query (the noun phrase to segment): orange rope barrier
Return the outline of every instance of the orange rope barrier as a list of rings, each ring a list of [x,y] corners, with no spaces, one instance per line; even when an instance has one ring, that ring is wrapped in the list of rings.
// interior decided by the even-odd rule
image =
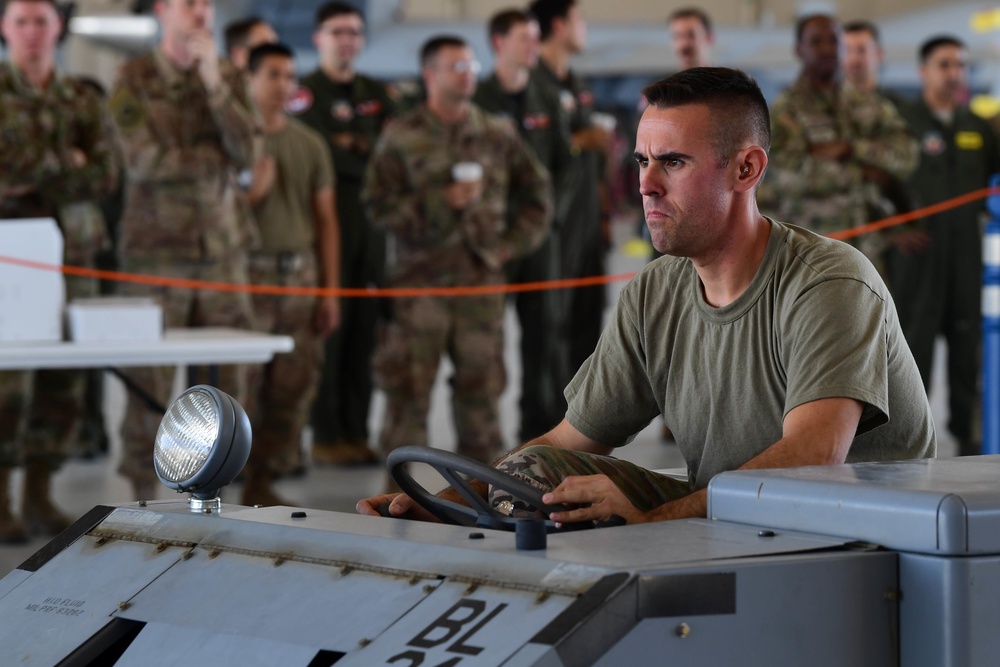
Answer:
[[[967,193],[958,197],[906,213],[892,216],[879,221],[829,234],[830,239],[845,240],[870,233],[932,215],[958,207],[979,199],[992,195],[1000,194],[1000,187],[987,187]]]
[[[31,268],[61,272],[68,275],[166,287],[209,290],[223,292],[236,292],[293,296],[323,296],[385,298],[394,297],[447,296],[467,296],[547,290],[599,285],[630,280],[636,273],[617,274],[539,282],[461,287],[379,288],[313,288],[216,282],[164,277],[53,264],[0,255],[0,262]]]
[[[402,288],[307,288],[191,280],[51,264],[0,255],[0,262],[31,268],[61,272],[68,275],[157,286],[217,291],[294,296],[332,296],[352,298],[381,298],[435,296],[471,296],[562,289],[602,285],[630,280],[636,272],[549,281],[478,286]],[[828,235],[836,240],[845,240],[895,226],[955,208],[988,196],[1000,194],[1000,186],[976,190],[943,202]]]

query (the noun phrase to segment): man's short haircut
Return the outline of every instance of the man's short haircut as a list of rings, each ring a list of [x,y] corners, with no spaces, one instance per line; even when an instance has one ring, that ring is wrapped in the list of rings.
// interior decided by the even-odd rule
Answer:
[[[540,29],[541,40],[546,40],[551,36],[553,27],[554,20],[558,18],[565,19],[568,15],[571,9],[577,4],[575,0],[535,0],[528,6],[528,11],[537,19]]]
[[[527,23],[534,20],[534,16],[527,11],[518,9],[507,9],[494,14],[489,21],[488,26],[488,36],[492,42],[493,37],[505,36],[516,26]]]
[[[880,32],[878,28],[873,22],[866,20],[856,20],[843,24],[843,33],[851,33],[866,32],[870,34],[876,44],[880,44]]]
[[[251,49],[248,56],[247,68],[249,72],[254,73],[258,70],[266,58],[274,56],[290,59],[294,59],[294,51],[288,46],[281,43],[264,43]]]
[[[421,68],[427,67],[430,62],[442,49],[455,47],[460,48],[467,47],[468,43],[461,37],[456,35],[440,35],[431,38],[425,42],[420,51],[420,62]]]
[[[7,6],[16,1],[33,2],[43,2],[55,6],[58,10],[58,6],[56,0],[0,0],[0,16],[6,10]]]
[[[0,17],[3,17],[8,6],[14,2],[33,2],[49,4],[57,11],[62,22],[62,30],[57,41],[61,44],[68,34],[68,29],[70,20],[75,11],[76,7],[75,3],[64,5],[57,4],[56,0],[0,0]],[[6,46],[6,40],[0,35],[0,46]]]
[[[256,15],[228,23],[224,30],[224,47],[227,54],[231,54],[234,47],[244,47],[246,46],[253,28],[259,25],[265,24],[265,20]]]
[[[796,43],[797,45],[801,43],[805,29],[810,22],[821,19],[827,20],[837,25],[838,21],[834,15],[823,13],[809,13],[798,18],[795,25]]]
[[[318,28],[326,21],[337,16],[344,15],[357,15],[364,23],[365,19],[364,14],[361,9],[354,5],[346,2],[336,1],[332,1],[324,4],[319,7],[316,13],[315,22],[315,27]]]
[[[918,50],[919,60],[921,64],[925,63],[935,50],[942,47],[947,46],[957,47],[964,50],[967,49],[966,45],[957,37],[950,35],[938,35],[929,39],[922,44]]]
[[[720,167],[725,166],[733,153],[747,146],[748,142],[769,151],[771,136],[769,111],[766,100],[754,79],[741,70],[719,67],[697,67],[684,70],[646,86],[642,91],[651,106],[663,109],[698,104],[709,106],[714,127],[713,146]]]
[[[712,35],[713,29],[711,20],[707,13],[701,9],[696,7],[686,7],[678,9],[670,14],[667,21],[668,25],[677,20],[693,18],[698,20],[704,28],[707,34]]]

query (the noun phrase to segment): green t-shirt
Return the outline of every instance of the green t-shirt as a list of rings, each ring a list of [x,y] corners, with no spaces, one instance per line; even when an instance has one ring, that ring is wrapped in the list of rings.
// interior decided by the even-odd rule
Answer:
[[[793,407],[822,398],[849,397],[864,403],[864,411],[847,461],[897,460],[935,456],[936,442],[929,406],[920,376],[900,329],[891,297],[873,266],[853,247],[774,221],[765,255],[752,283],[740,297],[725,307],[713,308],[705,303],[699,278],[688,258],[664,257],[652,262],[623,289],[617,308],[593,355],[585,362],[567,388],[568,421],[583,434],[610,447],[623,445],[660,413],[674,435],[696,487],[705,487],[713,475],[738,467],[781,439],[783,418]]]
[[[333,166],[323,137],[295,119],[290,118],[285,130],[265,136],[264,154],[275,157],[277,176],[269,194],[253,208],[260,232],[261,242],[260,251],[267,253],[316,251],[315,217],[313,206],[315,192],[334,185]]]

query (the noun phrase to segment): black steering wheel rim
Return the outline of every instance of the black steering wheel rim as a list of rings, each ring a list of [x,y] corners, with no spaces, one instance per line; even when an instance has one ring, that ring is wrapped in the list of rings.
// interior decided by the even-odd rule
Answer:
[[[548,516],[552,512],[565,511],[569,508],[562,505],[550,505],[542,502],[542,492],[519,479],[468,457],[443,450],[417,446],[404,446],[390,452],[387,458],[387,470],[403,492],[440,520],[455,525],[484,527],[514,530],[519,519],[501,514],[471,488],[467,481],[457,473],[464,474],[509,492],[515,497],[528,503]],[[461,496],[469,506],[444,499],[428,491],[414,479],[406,468],[406,464],[411,462],[429,465],[437,471]],[[547,518],[546,525],[551,529],[556,525]]]

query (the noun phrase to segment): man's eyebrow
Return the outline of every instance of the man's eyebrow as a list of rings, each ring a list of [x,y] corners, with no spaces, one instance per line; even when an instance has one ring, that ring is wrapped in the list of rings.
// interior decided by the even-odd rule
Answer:
[[[676,160],[690,160],[692,156],[676,151],[672,151],[663,154],[653,155],[651,159],[653,161],[660,162]],[[635,151],[633,154],[634,159],[639,160],[644,160],[647,158],[645,154],[639,151]]]

